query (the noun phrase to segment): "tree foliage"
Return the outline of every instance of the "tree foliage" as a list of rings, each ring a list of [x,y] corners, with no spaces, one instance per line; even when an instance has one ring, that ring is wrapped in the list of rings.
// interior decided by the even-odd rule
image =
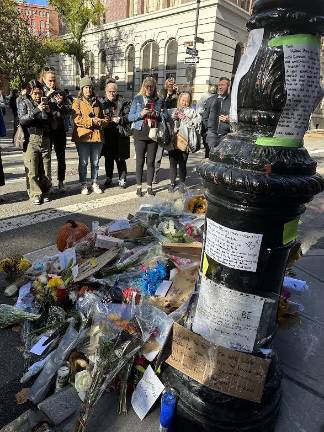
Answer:
[[[79,65],[81,78],[84,76],[84,61],[88,57],[82,40],[86,29],[90,23],[95,25],[99,24],[104,12],[104,7],[100,0],[50,0],[49,3],[56,8],[61,19],[66,25],[70,34],[69,35],[69,39],[65,39],[62,48],[62,52],[75,57]]]
[[[57,52],[48,42],[44,37],[36,36],[31,33],[27,22],[20,18],[15,0],[1,0],[0,27],[0,73],[6,76],[11,82],[13,87],[21,88],[24,83],[34,78],[36,78],[49,57],[52,53]]]

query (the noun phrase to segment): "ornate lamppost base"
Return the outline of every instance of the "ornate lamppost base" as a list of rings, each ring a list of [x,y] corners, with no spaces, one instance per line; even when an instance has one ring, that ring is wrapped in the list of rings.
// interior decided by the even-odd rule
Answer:
[[[274,430],[279,411],[281,398],[281,374],[277,358],[273,357],[268,374],[261,403],[252,402],[232,397],[216,391],[198,383],[198,382],[170,366],[165,369],[162,376],[164,384],[174,388],[179,392],[179,399],[176,419],[173,432],[273,432]]]

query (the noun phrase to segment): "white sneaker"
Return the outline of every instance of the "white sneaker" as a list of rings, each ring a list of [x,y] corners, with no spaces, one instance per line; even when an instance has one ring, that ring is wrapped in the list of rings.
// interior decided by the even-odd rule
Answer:
[[[81,194],[84,195],[89,195],[89,191],[87,185],[85,184],[86,185],[82,185],[81,188]]]
[[[99,185],[97,183],[93,183],[92,185],[92,189],[94,193],[98,194],[102,194],[103,192]]]

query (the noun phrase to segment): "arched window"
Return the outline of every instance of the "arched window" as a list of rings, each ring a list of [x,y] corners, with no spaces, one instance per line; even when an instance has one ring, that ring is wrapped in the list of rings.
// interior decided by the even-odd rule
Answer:
[[[234,56],[232,73],[232,77],[231,79],[232,83],[233,83],[235,75],[241,59],[243,52],[243,45],[242,43],[238,43],[236,46]]]
[[[157,82],[158,78],[159,56],[159,46],[154,40],[145,44],[142,50],[142,80],[147,76],[153,76]]]
[[[99,56],[99,75],[105,75],[107,71],[106,67],[107,59],[106,52],[104,51],[100,51]]]
[[[168,78],[171,76],[175,78],[176,80],[177,60],[178,49],[178,45],[177,40],[173,39],[168,42],[166,49],[166,78]]]
[[[127,90],[133,90],[134,88],[134,84],[135,64],[135,48],[132,44],[127,48],[126,53],[126,76]]]
[[[90,76],[94,76],[95,74],[95,62],[94,55],[91,51],[87,51],[84,64],[85,71],[85,75]]]

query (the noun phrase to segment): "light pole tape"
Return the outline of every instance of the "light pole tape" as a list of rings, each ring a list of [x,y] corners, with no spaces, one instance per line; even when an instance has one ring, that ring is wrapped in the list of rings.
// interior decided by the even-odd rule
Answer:
[[[303,139],[287,137],[258,137],[256,141],[256,145],[268,147],[277,147],[296,148],[303,147]]]
[[[271,49],[272,48],[285,45],[309,45],[320,46],[320,36],[316,36],[308,34],[297,34],[293,35],[281,36],[268,40],[268,45]]]

